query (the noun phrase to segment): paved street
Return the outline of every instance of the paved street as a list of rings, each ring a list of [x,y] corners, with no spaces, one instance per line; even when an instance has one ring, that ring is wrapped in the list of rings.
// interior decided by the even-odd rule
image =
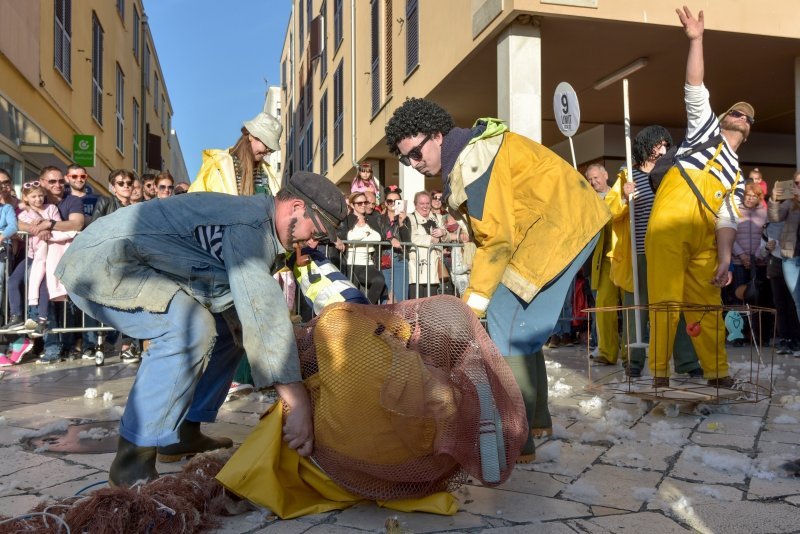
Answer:
[[[397,514],[367,503],[347,510],[283,522],[261,510],[223,519],[219,533],[302,533],[379,532],[388,517],[396,515],[403,532],[468,532],[494,533],[531,532],[580,533],[625,532],[670,533],[686,531],[733,534],[800,532],[800,478],[789,477],[781,467],[785,461],[800,458],[800,357],[774,356],[774,397],[763,402],[733,404],[701,416],[686,405],[678,415],[662,403],[650,404],[614,391],[586,391],[590,381],[583,347],[546,348],[555,436],[540,443],[536,463],[518,466],[509,481],[498,489],[466,484],[457,493],[461,508],[453,518],[421,514]],[[97,369],[91,361],[65,362],[48,367],[26,364],[2,369],[0,385],[0,514],[22,514],[47,496],[67,497],[92,484],[106,479],[113,452],[77,454],[53,452],[69,424],[85,423],[82,444],[101,449],[115,442],[114,425],[100,422],[118,421],[137,366],[120,364],[115,356]],[[229,436],[240,443],[266,407],[266,396],[255,395],[226,404],[208,433]],[[735,369],[745,373],[751,361],[749,348],[731,349]],[[615,379],[622,377],[621,368],[593,367],[591,381]],[[55,430],[45,445],[36,438],[43,430]],[[175,465],[159,465],[159,472],[176,471]]]

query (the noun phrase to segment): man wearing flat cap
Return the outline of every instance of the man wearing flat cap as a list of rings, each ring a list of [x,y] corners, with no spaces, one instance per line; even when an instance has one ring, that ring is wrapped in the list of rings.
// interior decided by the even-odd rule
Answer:
[[[216,193],[189,193],[154,203],[141,203],[102,218],[78,236],[55,270],[75,304],[92,317],[135,338],[150,340],[121,420],[118,451],[108,474],[112,485],[132,485],[136,480],[156,478],[156,454],[186,455],[231,446],[231,439],[210,437],[200,433],[200,423],[214,421],[244,351],[249,356],[256,387],[274,386],[288,409],[282,438],[302,455],[310,454],[314,445],[310,401],[302,382],[295,338],[282,291],[274,278],[265,275],[277,255],[296,245],[327,237],[336,240],[335,230],[347,214],[344,197],[332,182],[316,174],[298,171],[274,197],[261,195],[243,197]]]
[[[730,283],[729,265],[739,217],[739,209],[744,197],[744,183],[737,156],[738,150],[748,137],[754,120],[754,108],[746,102],[736,103],[718,118],[711,110],[709,92],[703,84],[704,72],[703,41],[704,19],[702,10],[695,19],[688,7],[676,10],[689,42],[686,72],[685,99],[688,121],[686,136],[678,151],[679,161],[664,176],[657,190],[645,240],[650,304],[673,302],[713,306],[721,306],[720,288]],[[734,381],[729,375],[725,346],[725,330],[720,311],[707,312],[685,309],[687,323],[700,323],[700,332],[692,340],[709,386],[731,387]],[[674,333],[678,323],[678,310],[657,317],[658,312],[650,310],[650,323],[652,327],[649,363],[656,388],[669,386],[669,359],[673,351]]]

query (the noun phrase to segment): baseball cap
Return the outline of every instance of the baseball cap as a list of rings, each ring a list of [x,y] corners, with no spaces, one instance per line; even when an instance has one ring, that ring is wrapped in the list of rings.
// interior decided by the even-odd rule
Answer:
[[[732,111],[736,110],[754,119],[756,114],[752,105],[746,102],[737,102],[717,118],[720,120],[727,115]]]
[[[305,202],[307,211],[311,217],[321,220],[331,241],[336,241],[337,237],[336,230],[341,223],[346,219],[348,212],[344,196],[336,185],[325,177],[314,173],[303,171],[298,171],[292,175],[285,186],[287,190]]]
[[[243,125],[248,131],[252,135],[257,138],[272,151],[276,151],[280,150],[280,137],[283,129],[277,118],[267,113],[261,112],[257,116],[250,120],[243,123]]]

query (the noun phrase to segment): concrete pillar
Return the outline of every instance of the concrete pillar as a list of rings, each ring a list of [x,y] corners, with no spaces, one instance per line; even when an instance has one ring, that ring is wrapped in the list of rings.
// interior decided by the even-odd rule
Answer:
[[[794,64],[794,79],[795,111],[795,157],[796,155],[795,164],[796,169],[800,169],[800,112],[796,111],[800,109],[800,57],[796,57]]]
[[[539,142],[542,138],[541,52],[541,33],[538,19],[527,15],[522,15],[506,28],[499,38],[497,48],[497,116],[506,121],[511,130]]]
[[[399,186],[402,190],[402,198],[407,201],[407,211],[410,213],[413,209],[413,199],[415,194],[420,191],[425,190],[425,176],[417,171],[412,167],[399,164]]]

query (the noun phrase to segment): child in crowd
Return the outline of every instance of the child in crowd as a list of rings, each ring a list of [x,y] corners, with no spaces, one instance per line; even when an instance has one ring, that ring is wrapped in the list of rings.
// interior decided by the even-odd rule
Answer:
[[[18,264],[9,278],[8,296],[11,317],[2,329],[14,331],[33,330],[31,337],[42,337],[46,331],[49,302],[52,298],[63,298],[66,294],[63,287],[52,275],[52,271],[63,253],[63,248],[56,245],[73,238],[76,232],[63,232],[50,230],[36,235],[29,235],[25,261]],[[23,200],[26,206],[18,215],[19,220],[29,224],[44,220],[50,221],[52,228],[61,218],[56,205],[45,204],[46,192],[38,181],[23,183]],[[29,303],[38,307],[38,321],[24,320],[23,313],[23,296],[26,272],[29,272],[28,295]]]

